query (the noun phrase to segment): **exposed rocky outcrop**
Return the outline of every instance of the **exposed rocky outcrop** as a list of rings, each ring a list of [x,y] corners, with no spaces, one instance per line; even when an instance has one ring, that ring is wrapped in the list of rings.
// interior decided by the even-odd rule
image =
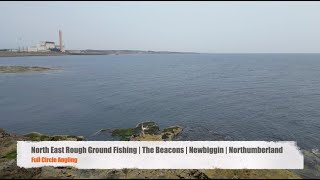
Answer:
[[[84,138],[83,136],[79,136],[63,135],[56,135],[52,136],[46,135],[36,132],[32,132],[25,135],[23,136],[25,137],[29,140],[34,141],[80,141],[84,140]]]
[[[91,178],[126,179],[153,179],[157,178],[162,179],[172,178],[179,179],[194,179],[229,178],[275,178],[296,179],[301,177],[294,172],[287,170],[223,170],[219,169],[205,170],[199,170],[195,169],[187,170],[143,170],[137,169],[109,170],[86,170],[69,167],[52,167],[32,168],[28,169],[17,167],[16,156],[16,142],[20,140],[33,141],[59,141],[63,140],[78,141],[84,140],[84,137],[64,135],[52,136],[37,133],[35,132],[20,136],[8,133],[1,129],[0,130],[0,178],[6,178],[10,179],[15,178],[32,178],[36,179],[41,178],[63,178],[67,179],[82,178]],[[172,140],[182,132],[182,128],[178,126],[174,126],[166,128],[161,131],[158,125],[152,122],[146,122],[142,123],[139,123],[135,128],[110,130],[113,136],[119,137],[123,140],[142,141],[155,141]],[[312,159],[310,166],[319,168],[319,159]],[[143,136],[141,130],[143,125],[146,129]],[[306,158],[315,158],[311,153]],[[299,175],[303,172],[309,173],[309,171],[300,171]]]
[[[148,122],[143,122],[136,125],[137,126],[133,128],[123,129],[116,129],[111,132],[112,136],[116,136],[121,138],[118,140],[127,141],[165,141],[169,140],[170,141],[174,139],[178,134],[182,132],[182,128],[178,126],[174,126],[167,128],[166,128],[161,131],[160,132],[160,128],[155,122],[147,121]],[[100,131],[105,131],[104,129]]]
[[[32,66],[0,66],[0,73],[24,73],[35,72],[39,72],[51,70],[51,69],[46,67]]]

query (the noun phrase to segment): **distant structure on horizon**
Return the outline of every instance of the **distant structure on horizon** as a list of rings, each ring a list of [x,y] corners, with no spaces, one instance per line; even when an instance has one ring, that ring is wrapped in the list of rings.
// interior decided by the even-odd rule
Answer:
[[[62,39],[62,32],[63,31],[59,30],[59,40],[60,52],[65,52]]]
[[[36,45],[34,46],[29,47],[25,50],[22,51],[33,52],[45,52],[56,51],[65,52],[65,49],[63,43],[62,36],[62,32],[63,31],[59,30],[59,46],[54,43],[56,42],[48,41],[42,41]],[[19,51],[21,51],[20,49]]]

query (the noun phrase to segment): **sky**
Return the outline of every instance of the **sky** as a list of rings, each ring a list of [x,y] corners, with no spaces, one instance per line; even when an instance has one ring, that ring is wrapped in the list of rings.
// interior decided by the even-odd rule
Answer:
[[[58,32],[60,28],[63,33],[63,39],[66,49],[95,49],[118,50],[144,50],[213,53],[320,53],[320,2],[278,2],[231,2],[209,2],[205,1],[201,2],[192,1],[180,2],[124,2],[0,2],[0,49],[34,45],[40,41],[53,41],[58,42]]]

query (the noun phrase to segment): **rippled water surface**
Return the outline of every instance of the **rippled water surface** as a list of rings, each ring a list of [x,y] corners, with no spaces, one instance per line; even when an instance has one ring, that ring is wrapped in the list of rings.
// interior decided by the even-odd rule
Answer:
[[[135,126],[139,122],[149,120],[155,121],[162,127],[173,125],[180,125],[185,127],[184,138],[191,140],[213,140],[217,137],[222,137],[234,140],[296,140],[301,147],[308,148],[320,148],[320,54],[153,54],[149,55],[124,55],[90,56],[30,57],[20,57],[0,58],[0,65],[30,65],[51,67],[59,69],[51,72],[23,74],[0,74],[0,127],[19,134],[35,131],[50,134],[69,134],[89,136],[101,128],[123,128]]]

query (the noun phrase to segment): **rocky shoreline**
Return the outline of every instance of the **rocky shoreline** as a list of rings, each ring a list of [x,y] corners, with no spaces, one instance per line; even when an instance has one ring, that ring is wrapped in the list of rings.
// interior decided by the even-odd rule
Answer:
[[[24,73],[37,72],[41,72],[50,70],[54,70],[53,69],[45,67],[33,66],[0,66],[0,73]]]
[[[165,179],[169,178],[198,179],[225,178],[273,178],[298,179],[307,177],[311,172],[310,168],[319,168],[318,172],[320,172],[320,159],[311,159],[311,164],[307,165],[309,170],[294,171],[284,170],[223,170],[219,169],[205,170],[199,170],[195,169],[191,170],[148,170],[132,169],[114,170],[110,169],[102,170],[85,170],[68,167],[50,167],[32,168],[28,169],[17,167],[16,162],[16,145],[17,141],[81,141],[86,140],[85,137],[80,136],[62,135],[56,135],[52,136],[34,132],[29,133],[25,135],[17,135],[9,133],[2,129],[0,129],[0,178],[5,178],[9,179],[16,178],[31,178],[35,179],[42,178],[64,178],[68,179],[81,178],[89,178],[134,179],[140,178],[145,179],[156,178]],[[123,141],[172,141],[183,132],[183,128],[176,126],[169,127],[161,130],[157,124],[153,122],[144,122],[136,125],[135,127],[126,129],[116,129],[112,130],[108,129],[102,129],[97,133],[109,131],[113,137],[117,137]],[[312,153],[305,153],[305,158],[314,158]],[[147,130],[141,131],[142,127]],[[314,175],[317,172],[312,171]]]

